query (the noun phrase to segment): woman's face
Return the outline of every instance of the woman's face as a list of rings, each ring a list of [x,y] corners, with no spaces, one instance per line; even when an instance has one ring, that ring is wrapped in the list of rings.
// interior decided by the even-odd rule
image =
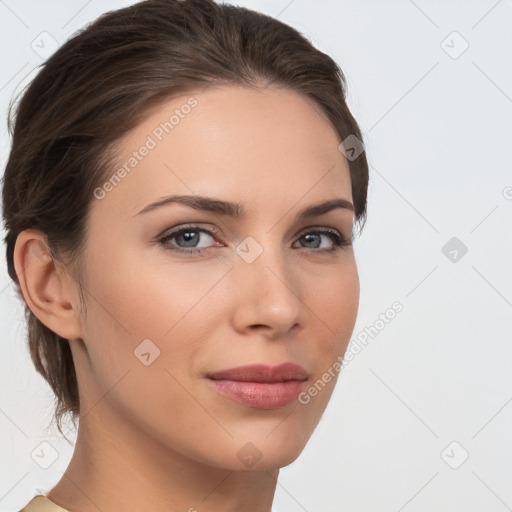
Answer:
[[[82,420],[98,421],[132,446],[139,439],[152,439],[163,453],[169,451],[206,464],[231,469],[284,467],[298,457],[322,416],[335,384],[339,358],[344,353],[355,323],[359,299],[359,280],[352,246],[336,246],[337,235],[350,240],[354,211],[340,206],[309,216],[299,216],[304,209],[337,199],[352,202],[348,162],[338,148],[340,140],[319,107],[291,90],[256,89],[221,85],[165,102],[121,142],[109,185],[96,189],[92,202],[83,262],[87,314],[80,318],[82,337],[71,342],[80,385]],[[292,362],[306,369],[307,381],[289,384],[296,391],[292,397],[275,384],[225,384],[239,389],[232,398],[221,393],[208,374],[251,364],[277,365]],[[147,208],[171,195],[190,196],[200,207],[199,197],[208,197],[217,211],[202,210],[176,201]],[[222,202],[236,203],[246,213],[236,216]],[[307,392],[317,382],[316,392]]]

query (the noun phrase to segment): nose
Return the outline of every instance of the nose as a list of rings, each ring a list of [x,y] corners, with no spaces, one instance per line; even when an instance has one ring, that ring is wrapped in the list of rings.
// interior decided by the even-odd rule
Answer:
[[[284,336],[299,323],[304,306],[301,297],[300,283],[291,266],[291,262],[287,261],[279,247],[271,248],[270,243],[260,249],[249,245],[249,251],[261,251],[255,259],[245,257],[242,249],[241,256],[236,259],[235,267],[230,273],[232,281],[235,306],[232,321],[236,330],[246,334],[257,329],[262,331],[266,337],[275,339]]]

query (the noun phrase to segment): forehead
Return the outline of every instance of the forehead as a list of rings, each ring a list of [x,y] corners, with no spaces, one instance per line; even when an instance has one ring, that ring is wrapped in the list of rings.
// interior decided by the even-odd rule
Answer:
[[[160,103],[139,125],[119,142],[116,165],[105,181],[112,182],[101,207],[122,207],[126,215],[133,215],[148,202],[172,193],[200,194],[235,199],[241,203],[245,198],[266,207],[271,199],[291,205],[307,194],[311,200],[341,195],[351,202],[350,180],[348,162],[338,148],[340,140],[335,130],[319,106],[308,98],[288,89],[255,89],[231,85],[196,90]]]

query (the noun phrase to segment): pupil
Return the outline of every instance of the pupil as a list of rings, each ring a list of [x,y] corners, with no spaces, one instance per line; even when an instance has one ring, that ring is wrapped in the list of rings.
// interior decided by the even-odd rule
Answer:
[[[190,246],[194,247],[193,241],[194,243],[194,237],[197,237],[197,233],[193,232],[189,231],[191,232],[186,232],[181,236],[185,239],[185,243],[193,242],[192,243]]]
[[[312,234],[306,234],[305,237],[307,242],[308,242],[308,238],[310,237],[314,237],[318,235]],[[318,244],[316,244],[315,247],[318,247]]]

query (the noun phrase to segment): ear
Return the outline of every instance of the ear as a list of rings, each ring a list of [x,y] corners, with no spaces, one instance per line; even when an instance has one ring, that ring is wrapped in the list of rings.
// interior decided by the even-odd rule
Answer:
[[[80,322],[77,286],[72,276],[55,262],[48,249],[46,236],[42,232],[32,229],[28,229],[21,232],[18,236],[15,244],[13,260],[15,269],[24,299],[30,309],[39,320],[50,329],[60,336],[69,340],[82,338],[82,331]]]

